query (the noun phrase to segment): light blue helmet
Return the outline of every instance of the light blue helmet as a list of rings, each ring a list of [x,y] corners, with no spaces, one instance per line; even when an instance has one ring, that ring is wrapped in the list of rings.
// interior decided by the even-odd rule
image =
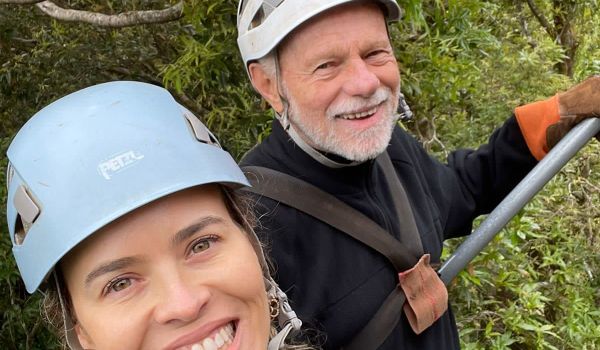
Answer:
[[[195,186],[216,183],[234,188],[249,185],[241,170],[229,154],[222,149],[212,134],[193,114],[177,103],[165,89],[150,84],[123,81],[101,84],[84,89],[64,97],[44,108],[30,119],[16,135],[7,152],[9,163],[7,174],[8,178],[7,215],[14,256],[28,291],[33,293],[51,272],[58,261],[69,251],[100,228],[143,205],[175,192]],[[262,265],[267,295],[279,301],[278,321],[281,330],[270,340],[269,349],[281,349],[288,335],[296,333],[302,324],[290,306],[285,294],[271,277],[260,243],[252,230],[248,235]],[[63,315],[67,343],[71,349],[82,349],[73,328],[73,322],[58,288]]]
[[[64,97],[44,108],[31,118],[16,135],[7,152],[9,161],[8,182],[7,215],[14,256],[28,291],[34,292],[59,260],[76,245],[100,228],[131,211],[168,194],[197,185],[216,183],[237,187],[248,184],[246,178],[230,155],[222,149],[207,128],[187,110],[177,103],[165,89],[153,85],[136,82],[111,82],[90,87]]]

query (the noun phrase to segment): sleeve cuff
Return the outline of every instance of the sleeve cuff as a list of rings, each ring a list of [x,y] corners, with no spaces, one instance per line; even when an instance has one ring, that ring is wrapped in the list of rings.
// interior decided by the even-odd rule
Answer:
[[[549,151],[546,140],[546,131],[547,127],[559,121],[560,117],[559,112],[558,94],[549,99],[528,104],[515,108],[515,115],[522,134],[531,153],[539,162]]]

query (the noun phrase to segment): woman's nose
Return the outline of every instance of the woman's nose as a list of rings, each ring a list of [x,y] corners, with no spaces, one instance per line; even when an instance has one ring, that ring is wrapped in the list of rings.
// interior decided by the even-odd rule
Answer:
[[[177,276],[168,280],[166,285],[160,288],[156,296],[158,298],[155,310],[155,320],[160,324],[172,323],[177,321],[186,322],[190,322],[196,320],[210,299],[211,293],[208,287],[198,284],[193,284],[186,281],[179,276]]]
[[[380,79],[370,68],[366,62],[362,59],[353,59],[350,63],[347,73],[348,77],[344,84],[344,91],[350,96],[371,97],[380,86]]]

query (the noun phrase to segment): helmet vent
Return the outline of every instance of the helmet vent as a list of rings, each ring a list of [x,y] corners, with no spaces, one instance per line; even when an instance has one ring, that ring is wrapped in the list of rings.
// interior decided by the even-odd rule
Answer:
[[[259,26],[261,25],[265,18],[265,14],[263,8],[261,6],[255,14],[252,20],[248,29],[249,30]]]
[[[17,215],[15,226],[14,235],[14,239],[15,245],[22,245],[26,236],[29,227],[26,229],[24,225],[22,220],[21,215]]]
[[[208,130],[204,126],[195,116],[185,110],[184,111],[184,116],[195,138],[200,142],[210,144],[211,142]]]
[[[15,243],[19,245],[22,244],[29,229],[40,214],[40,207],[36,204],[23,185],[21,185],[16,190],[13,201],[14,206],[17,211],[17,221],[15,224],[15,232],[14,237]]]
[[[190,112],[183,108],[183,114],[195,138],[200,142],[207,144],[213,145],[221,148],[220,144],[216,138],[206,127],[201,121]]]
[[[6,173],[7,179],[6,177],[6,181],[7,191],[14,175],[14,169],[11,163],[9,161],[8,164]]]
[[[247,31],[257,27],[261,25],[265,20],[284,0],[262,0],[262,4],[258,8],[254,14],[249,26],[248,25]],[[243,6],[246,5],[242,2],[240,7],[242,13],[244,10]]]

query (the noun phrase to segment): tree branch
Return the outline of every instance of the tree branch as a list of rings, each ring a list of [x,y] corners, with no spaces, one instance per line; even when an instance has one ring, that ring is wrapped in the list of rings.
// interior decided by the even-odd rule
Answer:
[[[521,26],[521,31],[527,40],[528,44],[533,48],[537,47],[537,44],[533,39],[530,32],[528,27],[528,23],[524,15],[523,10],[522,2],[517,2],[516,5],[517,10],[518,14],[518,18]]]
[[[161,10],[131,11],[113,15],[109,15],[88,11],[65,9],[58,6],[51,1],[42,1],[35,5],[45,14],[53,18],[64,21],[82,22],[104,27],[119,28],[143,24],[162,23],[179,19],[183,14],[183,2],[180,2],[168,8]],[[0,0],[1,1],[29,1],[27,0]]]
[[[16,4],[20,5],[33,4],[38,3],[43,1],[45,0],[0,0],[0,4]]]
[[[554,33],[554,29],[532,0],[527,0],[529,7],[533,14],[539,22],[540,24],[553,39],[556,35],[556,33]]]

